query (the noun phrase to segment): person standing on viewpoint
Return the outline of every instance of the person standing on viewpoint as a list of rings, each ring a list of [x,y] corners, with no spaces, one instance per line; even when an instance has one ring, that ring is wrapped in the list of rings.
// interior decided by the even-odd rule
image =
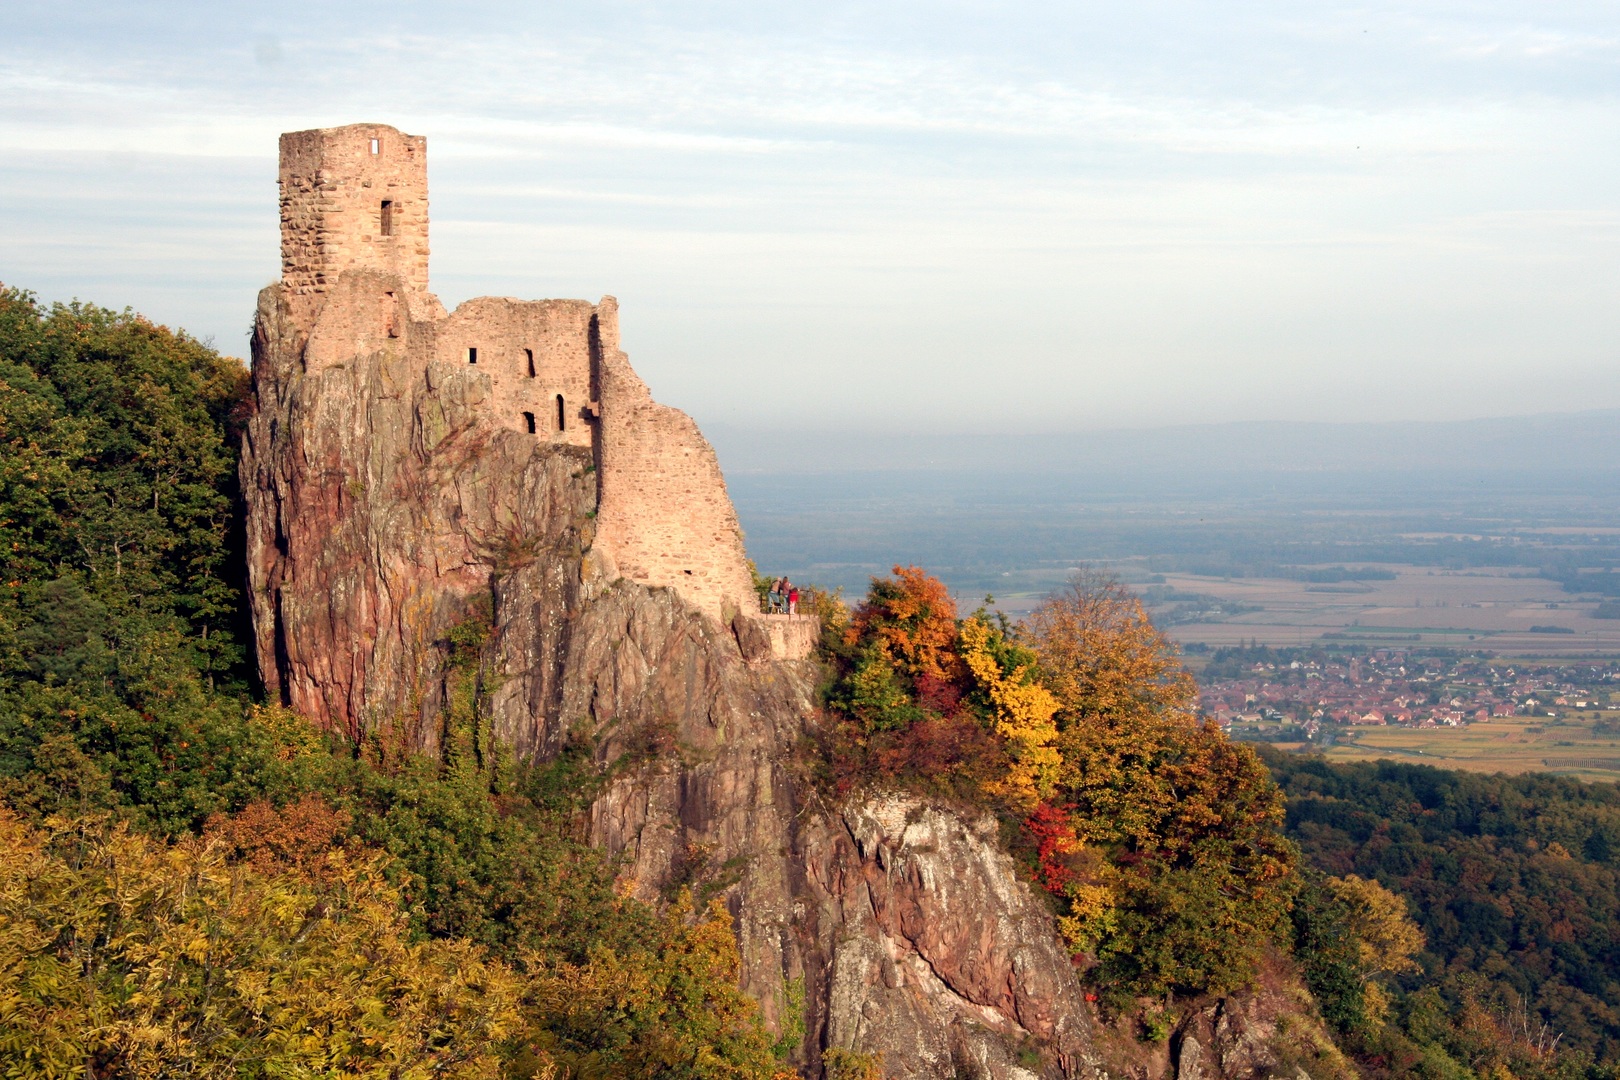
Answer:
[[[788,612],[789,616],[797,614],[797,606],[799,598],[799,589],[795,586],[789,583],[788,590]]]

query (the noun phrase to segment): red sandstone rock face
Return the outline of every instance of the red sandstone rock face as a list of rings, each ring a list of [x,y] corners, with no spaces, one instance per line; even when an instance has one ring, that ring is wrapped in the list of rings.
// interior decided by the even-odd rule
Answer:
[[[248,425],[242,471],[249,512],[252,593],[259,660],[266,684],[302,714],[356,736],[389,726],[426,751],[438,741],[448,630],[483,609],[494,625],[482,659],[494,732],[524,755],[553,753],[572,730],[594,739],[603,762],[635,757],[592,808],[592,840],[627,857],[626,878],[648,900],[680,881],[718,888],[737,916],[745,985],[777,1024],[788,980],[803,977],[810,990],[807,1066],[830,1044],[883,1053],[890,1076],[967,1076],[1020,1076],[1013,1052],[1022,1039],[1050,1043],[1048,1076],[1089,1073],[1083,1011],[1048,919],[983,829],[922,808],[927,843],[891,800],[837,817],[808,811],[790,765],[813,708],[814,670],[773,661],[746,619],[735,633],[673,590],[627,581],[596,549],[596,486],[589,449],[515,433],[484,409],[491,382],[465,364],[418,364],[422,325],[386,303],[387,279],[347,274],[334,289],[342,324],[324,319],[306,333],[279,285],[262,293],[255,342],[256,412]]]
[[[351,316],[375,307],[363,298],[386,295],[390,282],[378,274],[350,274],[326,310],[351,313],[339,326],[323,318],[310,333],[293,316],[283,285],[262,293],[253,349],[256,411],[245,434],[242,477],[249,518],[249,566],[258,661],[268,689],[310,719],[354,736],[386,726],[401,728],[424,749],[436,744],[444,634],[485,602],[498,567],[543,557],[559,546],[575,553],[588,542],[595,497],[589,450],[543,443],[490,422],[488,379],[457,365],[422,364],[412,345],[408,315],[379,311],[375,328]]]
[[[812,665],[771,659],[805,654],[816,636],[811,622],[756,620],[739,532],[712,450],[679,411],[657,405],[617,347],[616,309],[609,301],[476,301],[449,317],[426,289],[426,165],[409,154],[417,142],[379,125],[301,134],[283,165],[288,283],[261,292],[253,348],[256,409],[243,439],[250,579],[258,664],[267,688],[316,723],[356,736],[391,729],[406,743],[431,752],[438,745],[450,629],[483,612],[493,626],[480,656],[485,708],[496,735],[523,755],[553,754],[572,732],[592,740],[602,762],[623,766],[591,809],[594,843],[625,856],[627,885],[648,900],[683,882],[724,896],[737,920],[744,985],[779,1029],[789,979],[807,985],[807,1036],[798,1061],[817,1076],[830,1045],[882,1055],[885,1076],[942,1079],[1106,1076],[1092,1045],[1092,1020],[1049,915],[1003,851],[990,822],[969,820],[905,797],[833,809],[800,786],[793,754],[813,717]],[[1178,1037],[1178,1061],[1202,1075],[1200,1048],[1209,1044],[1222,1067],[1269,1068],[1265,1052],[1236,1030],[1230,1009]],[[600,398],[563,419],[586,421],[598,404],[592,439],[539,423],[546,401]],[[397,232],[380,248],[380,198],[394,198]],[[1262,1031],[1265,1017],[1248,1016],[1242,1032]],[[1127,1063],[1128,1075],[1163,1076]]]
[[[805,863],[827,932],[817,951],[824,960],[826,1038],[831,1045],[884,1048],[885,1060],[907,1060],[907,1075],[1025,1077],[1039,1075],[1073,1077],[1105,1074],[1091,1045],[1092,1018],[1068,957],[1060,947],[1050,913],[1029,889],[1000,845],[997,823],[987,816],[973,822],[909,796],[888,796],[846,808],[840,816],[806,832]],[[1040,1065],[1020,1061],[1020,1053],[1039,1055]]]

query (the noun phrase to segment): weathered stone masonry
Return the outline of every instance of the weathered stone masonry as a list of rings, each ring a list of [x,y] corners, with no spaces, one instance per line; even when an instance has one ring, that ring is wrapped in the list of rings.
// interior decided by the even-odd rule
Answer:
[[[416,429],[415,460],[451,460],[438,447],[483,445],[500,430],[542,447],[577,448],[594,474],[594,519],[584,529],[590,567],[598,578],[669,588],[735,635],[748,655],[803,656],[814,638],[814,626],[779,626],[760,616],[738,524],[714,452],[689,416],[654,401],[620,349],[617,301],[473,299],[449,313],[429,290],[426,140],[383,125],[353,125],[282,135],[280,164],[282,279],[262,294],[254,357],[261,410],[278,400],[280,412],[249,432],[246,479],[274,510],[255,515],[249,544],[260,668],[272,683],[286,670],[300,687],[282,695],[315,717],[364,727],[359,712],[405,705],[380,701],[366,687],[379,665],[411,662],[394,641],[438,632],[429,602],[373,565],[384,542],[420,547],[422,583],[488,580],[498,538],[477,552],[441,521],[402,522],[387,500],[367,495],[383,486],[430,482],[381,463],[409,460],[388,442]],[[319,427],[321,443],[290,443],[297,453],[326,455],[314,470],[273,468],[277,423],[315,430],[324,400],[348,402],[347,437],[333,445],[332,426]],[[341,560],[343,585],[322,596],[293,595],[293,565]],[[501,451],[512,463],[508,475],[528,469],[520,442]],[[469,465],[435,482],[453,486],[478,472]],[[488,530],[524,533],[525,524],[490,522]],[[365,524],[334,528],[346,515]],[[288,627],[302,627],[302,641],[289,638]],[[343,641],[353,655],[329,655]],[[446,521],[468,512],[451,506]],[[320,529],[293,519],[326,521]],[[308,628],[325,627],[315,642]]]

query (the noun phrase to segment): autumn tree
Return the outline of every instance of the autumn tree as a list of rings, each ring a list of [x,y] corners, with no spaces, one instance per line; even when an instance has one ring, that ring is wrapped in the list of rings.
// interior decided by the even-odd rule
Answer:
[[[845,642],[848,647],[866,646],[901,674],[912,681],[921,678],[949,682],[961,677],[961,662],[955,649],[958,634],[956,606],[944,584],[917,567],[893,567],[893,578],[874,578],[865,600],[856,609],[845,632]]]
[[[32,1077],[115,1076],[140,1080],[170,1076],[339,1075],[358,1077],[485,1077],[498,1069],[500,1045],[517,1029],[520,1015],[517,976],[465,941],[413,941],[399,898],[376,856],[351,859],[336,851],[320,885],[227,862],[223,843],[192,838],[170,845],[100,819],[54,821],[38,830],[0,809],[0,986],[0,1057]]]
[[[823,655],[835,670],[825,701],[839,720],[822,731],[824,761],[836,787],[842,791],[877,775],[954,797],[983,800],[990,784],[1007,782],[1009,744],[982,708],[987,700],[966,701],[975,684],[959,649],[960,631],[955,604],[943,583],[914,567],[894,567],[894,577],[875,577],[865,598],[851,613],[825,593]]]
[[[1030,649],[1042,683],[1056,703],[1053,745],[1058,762],[1051,792],[1024,825],[1036,845],[1037,875],[1046,887],[1069,902],[1059,924],[1073,949],[1096,957],[1107,979],[1143,992],[1225,990],[1244,984],[1283,923],[1295,883],[1296,852],[1282,836],[1283,800],[1253,752],[1193,718],[1194,687],[1173,646],[1152,624],[1138,600],[1115,579],[1085,570],[1042,603],[1019,627],[1018,640]]]
[[[509,1075],[545,1077],[547,1066],[559,1066],[564,1076],[610,1075],[631,1078],[683,1077],[692,1080],[760,1080],[778,1075],[778,1063],[754,1002],[738,988],[740,961],[729,912],[717,898],[697,920],[689,890],[678,896],[657,923],[655,936],[636,948],[616,948],[605,942],[594,943],[577,963],[530,950],[521,961],[527,975],[523,1001],[532,1023]]]
[[[960,632],[960,654],[975,683],[975,692],[992,727],[1009,746],[1011,765],[1006,775],[989,785],[990,793],[1006,799],[1012,806],[1027,813],[1054,793],[1064,763],[1054,744],[1059,733],[1054,719],[1061,703],[1037,678],[1035,653],[1012,642],[984,616],[977,615],[963,622]]]
[[[1030,613],[1020,626],[1020,638],[1038,653],[1044,682],[1061,701],[1066,718],[1103,717],[1120,720],[1132,717],[1190,717],[1197,692],[1190,673],[1186,672],[1172,643],[1153,625],[1137,597],[1115,578],[1093,569],[1081,569]]]
[[[1358,973],[1364,982],[1378,975],[1399,975],[1420,969],[1415,957],[1424,948],[1424,934],[1409,917],[1405,901],[1376,881],[1351,874],[1344,877],[1329,877],[1325,885],[1345,909],[1345,928],[1354,943]]]

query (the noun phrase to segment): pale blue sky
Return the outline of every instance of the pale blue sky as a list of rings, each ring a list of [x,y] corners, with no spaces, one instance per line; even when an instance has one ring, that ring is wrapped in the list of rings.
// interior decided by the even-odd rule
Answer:
[[[621,297],[626,348],[657,394],[704,420],[742,424],[784,412],[795,427],[1048,431],[1253,418],[1360,419],[1445,418],[1620,406],[1620,4],[1600,3],[765,4],[93,4],[10,0],[0,41],[0,281],[141,311],[243,354],[255,291],[277,274],[275,147],[279,131],[362,121],[387,122],[430,140],[435,288],[449,305],[474,295]]]

